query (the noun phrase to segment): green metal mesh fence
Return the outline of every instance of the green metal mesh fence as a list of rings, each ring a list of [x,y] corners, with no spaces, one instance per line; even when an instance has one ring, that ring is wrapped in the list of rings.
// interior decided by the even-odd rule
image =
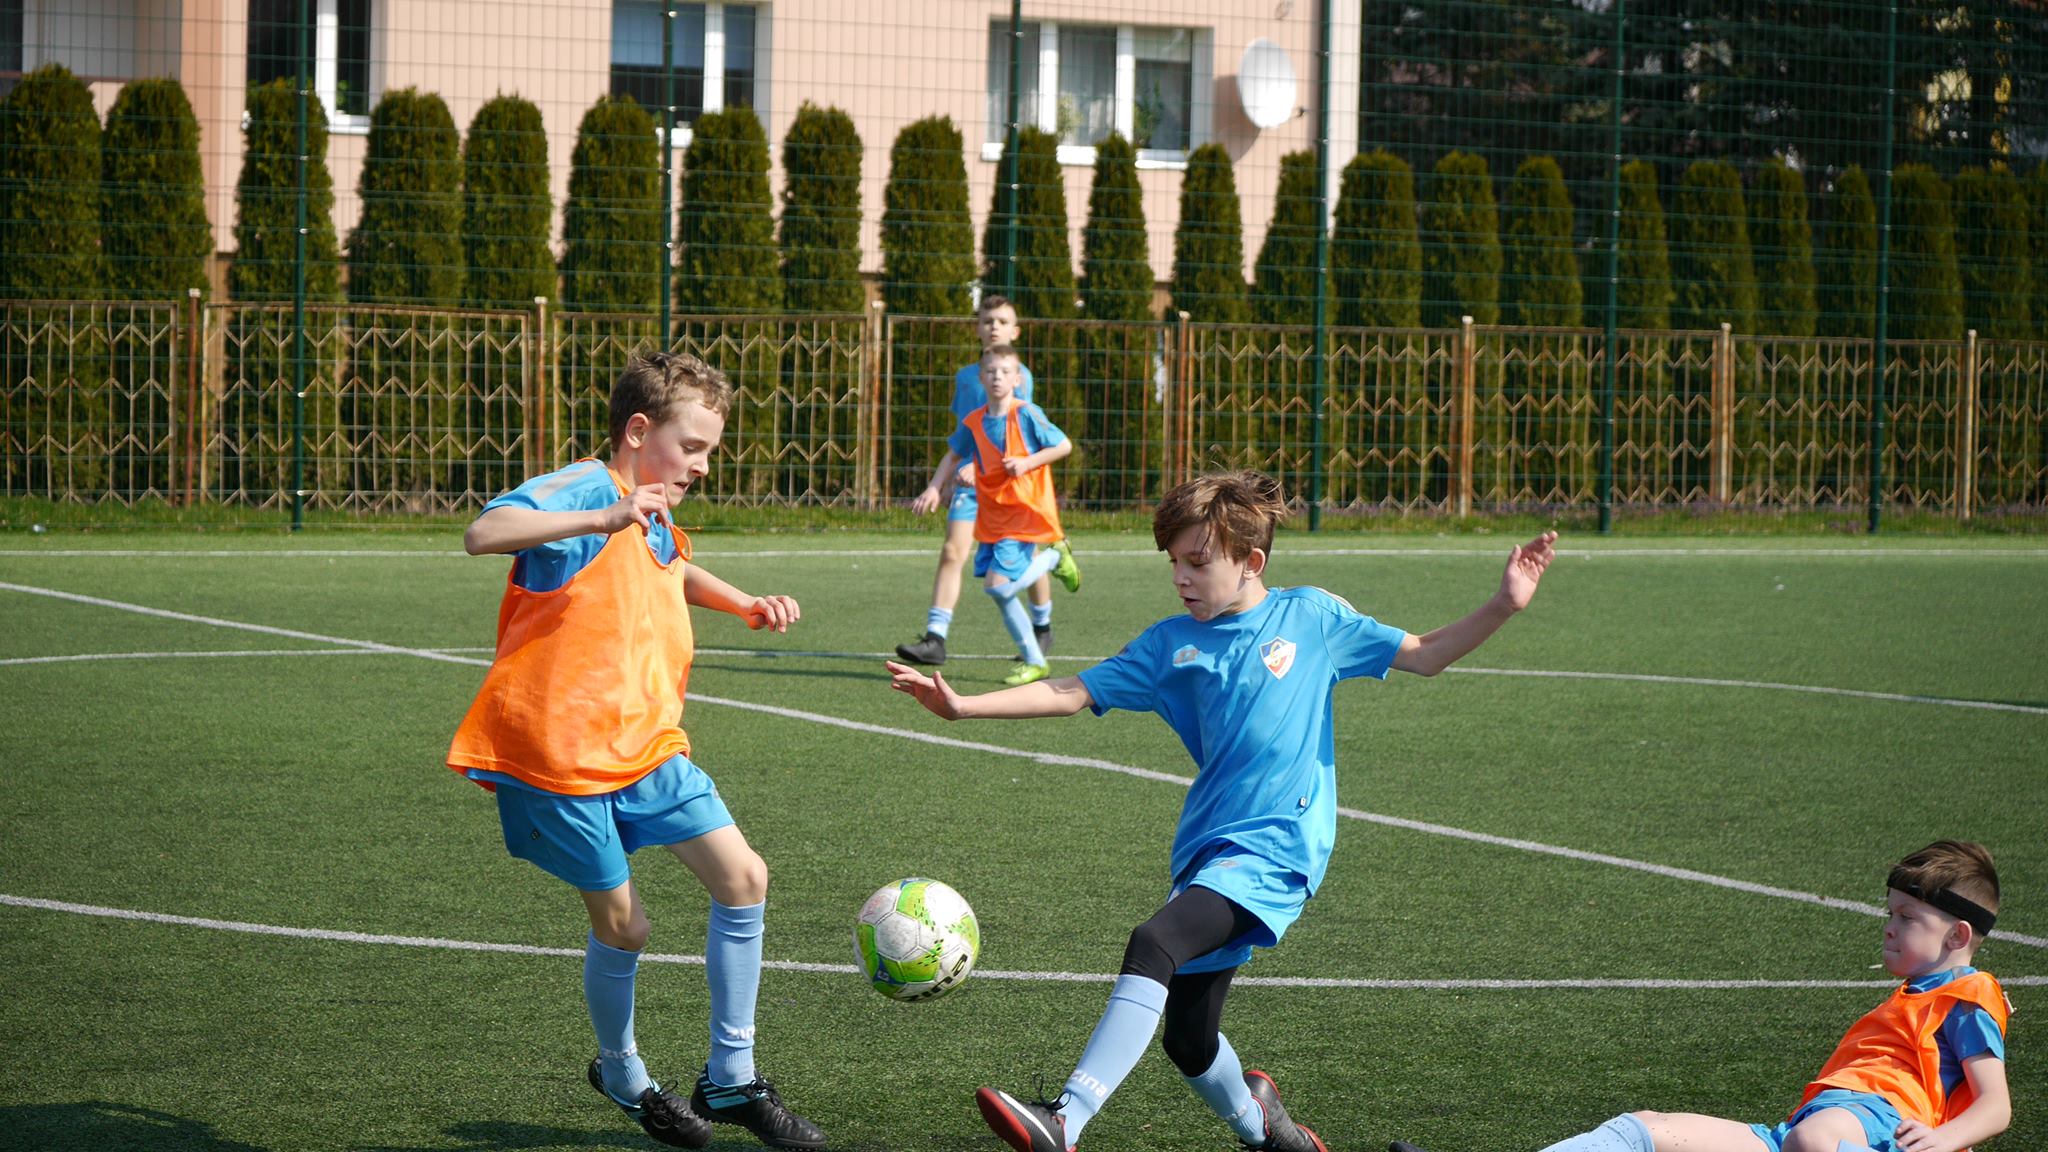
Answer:
[[[184,520],[465,514],[525,477],[604,450],[609,385],[632,354],[661,348],[697,354],[732,377],[739,393],[705,498],[734,506],[863,511],[899,507],[923,487],[952,427],[955,374],[978,355],[976,302],[998,293],[1015,302],[1035,399],[1077,445],[1055,473],[1068,508],[1136,512],[1202,468],[1274,471],[1310,521],[1537,516],[1585,524],[1714,522],[2042,526],[2048,502],[2048,10],[2034,3],[1493,2],[1488,0],[876,4],[250,0],[90,11],[0,4],[0,520],[11,524],[168,507]]]

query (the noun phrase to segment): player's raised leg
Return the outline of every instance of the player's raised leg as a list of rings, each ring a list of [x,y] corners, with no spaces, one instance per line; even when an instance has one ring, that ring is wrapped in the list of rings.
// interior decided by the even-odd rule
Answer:
[[[681,1097],[660,1087],[647,1073],[635,1043],[633,1024],[637,964],[651,929],[631,880],[610,889],[581,892],[591,923],[584,969],[584,984],[587,1007],[599,1045],[599,1056],[592,1060],[586,1071],[588,1082],[639,1124],[651,1138],[674,1147],[700,1148],[710,1143],[711,1123],[691,1112]]]
[[[918,640],[897,645],[897,655],[907,662],[933,666],[942,665],[946,658],[946,642],[967,566],[975,550],[974,527],[975,496],[971,485],[958,489],[949,516],[936,570],[925,632]],[[957,514],[964,503],[966,511],[964,520]]]

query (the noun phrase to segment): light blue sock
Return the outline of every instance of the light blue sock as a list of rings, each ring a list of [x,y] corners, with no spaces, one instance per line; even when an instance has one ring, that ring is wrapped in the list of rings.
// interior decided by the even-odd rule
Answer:
[[[608,1092],[622,1101],[636,1102],[651,1083],[635,1045],[633,1025],[635,980],[640,952],[611,948],[592,935],[588,935],[583,978],[586,1003],[599,1046],[601,1076]]]
[[[1184,1077],[1191,1088],[1221,1118],[1246,1145],[1255,1147],[1265,1142],[1266,1132],[1263,1109],[1246,1084],[1240,1060],[1227,1039],[1219,1034],[1219,1050],[1210,1067],[1198,1076]]]
[[[1025,606],[1016,594],[1003,595],[1002,588],[1006,586],[987,587],[986,592],[996,601],[1006,629],[1018,646],[1021,661],[1028,664],[1044,666],[1047,662],[1036,641]]]
[[[1031,603],[1029,607],[1031,618],[1034,628],[1044,628],[1050,626],[1052,617],[1053,604],[1050,599],[1043,603]]]
[[[1617,1116],[1596,1129],[1551,1145],[1541,1152],[1655,1152],[1651,1135],[1646,1126],[1634,1115],[1625,1113]]]
[[[947,637],[954,612],[948,609],[933,607],[928,612],[927,632],[943,638]]]
[[[746,1085],[756,1078],[753,1051],[755,1035],[755,1015],[762,956],[762,938],[765,902],[743,907],[728,907],[714,900],[711,904],[706,947],[706,965],[710,996],[711,1055],[706,1069],[713,1083],[728,1086]]]
[[[1061,1110],[1065,1125],[1065,1141],[1071,1147],[1077,1143],[1081,1132],[1139,1060],[1150,1043],[1162,1013],[1167,994],[1166,986],[1145,977],[1125,973],[1115,981],[1107,1008],[1097,1024],[1078,1065],[1064,1086],[1067,1099]]]
[[[994,587],[1005,595],[1015,596],[1021,593],[1058,564],[1060,557],[1058,550],[1050,546],[1042,546],[1029,563],[1023,573],[1015,579]]]

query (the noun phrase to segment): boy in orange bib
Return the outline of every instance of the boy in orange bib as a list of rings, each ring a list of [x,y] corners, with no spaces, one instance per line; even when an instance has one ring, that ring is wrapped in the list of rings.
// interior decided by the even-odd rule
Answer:
[[[1012,686],[1034,682],[1049,675],[1049,666],[1018,595],[1049,573],[1070,591],[1078,591],[1081,577],[1059,521],[1049,465],[1071,454],[1072,444],[1037,405],[1021,400],[1016,393],[1023,373],[1016,349],[1004,343],[988,348],[980,365],[989,403],[965,416],[948,439],[949,446],[926,489],[911,504],[919,515],[935,510],[963,461],[973,461],[978,506],[973,533],[978,544],[973,570],[999,608],[1006,628],[1018,646],[1020,662],[1003,681]]]
[[[689,562],[688,540],[674,527],[669,511],[708,470],[733,394],[724,376],[692,356],[634,357],[615,384],[610,399],[611,461],[588,459],[535,478],[489,503],[464,534],[467,552],[514,557],[500,611],[495,659],[447,754],[448,766],[495,793],[507,849],[578,889],[589,918],[583,990],[600,1052],[587,1069],[588,1081],[659,1142],[693,1149],[709,1143],[713,1121],[742,1125],[773,1148],[821,1148],[825,1137],[754,1073],[753,1052],[767,868],[739,831],[708,775],[691,761],[689,739],[679,724],[695,645],[688,607],[711,608],[781,633],[801,616],[789,596],[749,596]],[[705,968],[710,986],[711,1054],[688,1102],[651,1080],[635,1046],[632,1020],[637,963],[651,929],[627,866],[627,855],[645,845],[662,845],[696,875],[711,897]]]
[[[1999,902],[1999,883],[1990,853],[1980,845],[1944,839],[1906,857],[1889,874],[1882,957],[1886,970],[1905,981],[1885,1001],[1851,1026],[1786,1121],[1775,1125],[1747,1124],[1703,1115],[1642,1112],[1620,1115],[1597,1130],[1551,1145],[1545,1152],[1828,1152],[1869,1149],[1879,1152],[1958,1152],[2004,1131],[2012,1119],[2003,1041],[2012,1008],[1996,978],[1971,966],[1976,950],[1993,929]],[[1411,1145],[1395,1142],[1391,1152],[1420,1152]]]

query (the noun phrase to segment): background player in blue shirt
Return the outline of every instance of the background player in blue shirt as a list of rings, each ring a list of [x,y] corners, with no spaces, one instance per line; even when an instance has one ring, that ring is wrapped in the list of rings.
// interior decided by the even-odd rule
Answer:
[[[1553,555],[1554,533],[1545,533],[1511,552],[1499,589],[1479,610],[1424,635],[1411,635],[1360,614],[1338,596],[1313,587],[1268,589],[1262,580],[1276,526],[1288,511],[1277,482],[1254,472],[1200,477],[1170,491],[1154,515],[1154,541],[1172,561],[1173,581],[1188,613],[1156,622],[1111,659],[1075,675],[963,698],[938,677],[890,662],[893,684],[943,718],[1027,718],[1121,709],[1156,712],[1174,729],[1200,769],[1183,808],[1171,853],[1172,887],[1166,906],[1132,932],[1111,1000],[1058,1100],[1026,1102],[997,1089],[980,1088],[976,1102],[993,1131],[1019,1152],[1065,1152],[1136,1063],[1164,1017],[1162,1047],[1195,1091],[1251,1148],[1323,1152],[1321,1139],[1289,1118],[1269,1075],[1245,1070],[1218,1027],[1230,979],[1254,948],[1275,946],[1321,881],[1336,834],[1332,690],[1339,679],[1384,676],[1392,668],[1432,677],[1473,650],[1529,602]]]
[[[947,638],[969,559],[976,554],[975,524],[978,506],[971,455],[966,455],[952,483],[945,530],[924,634],[919,639],[896,646],[898,657],[909,662],[936,666],[945,663]],[[977,334],[984,354],[995,346],[1014,345],[1021,328],[1015,307],[1007,297],[993,294],[982,297],[977,313]],[[989,402],[979,358],[956,372],[951,402],[952,427],[956,430],[963,419]],[[1043,654],[1052,651],[1052,604],[1048,577],[1041,575],[1030,585],[1028,610],[1035,642]],[[1029,404],[1033,399],[1034,379],[1029,367],[1022,367],[1017,398]]]

